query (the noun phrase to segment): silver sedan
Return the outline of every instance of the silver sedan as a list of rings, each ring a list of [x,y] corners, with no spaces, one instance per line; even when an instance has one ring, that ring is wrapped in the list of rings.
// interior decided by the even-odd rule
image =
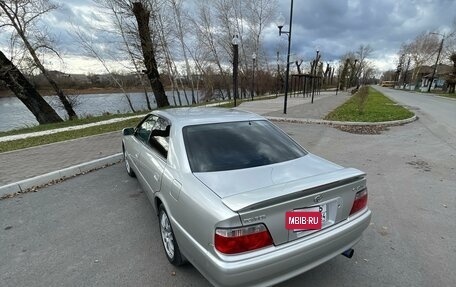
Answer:
[[[351,258],[353,251],[352,247],[360,240],[362,233],[369,225],[371,213],[367,206],[367,192],[365,174],[357,169],[343,167],[311,154],[268,120],[254,114],[231,109],[209,108],[180,108],[155,111],[146,116],[135,128],[124,129],[122,143],[126,169],[130,176],[136,176],[151,202],[159,218],[159,228],[166,256],[172,265],[180,265],[189,261],[215,286],[259,286],[272,285],[298,275],[341,254]]]

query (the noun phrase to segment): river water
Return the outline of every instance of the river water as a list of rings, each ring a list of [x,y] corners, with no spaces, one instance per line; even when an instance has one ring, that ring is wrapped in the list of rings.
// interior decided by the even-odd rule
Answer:
[[[75,110],[79,117],[85,117],[91,115],[100,115],[106,112],[113,113],[121,113],[132,112],[123,93],[112,93],[110,94],[88,94],[77,96],[76,101],[77,102]],[[0,131],[4,131],[36,125],[38,124],[34,116],[18,98],[14,97],[8,97],[6,98],[0,98]],[[144,93],[129,93],[133,107],[137,110],[146,110],[147,106]],[[62,118],[66,118],[66,114],[56,96],[43,97],[57,112]],[[170,104],[174,106],[173,92],[167,92],[167,96]],[[152,93],[149,93],[149,97],[152,108],[156,107],[155,99]],[[181,91],[181,100],[183,105],[187,104],[184,94]],[[187,91],[187,98],[191,104],[191,93]],[[180,105],[176,94],[175,99],[177,105]]]

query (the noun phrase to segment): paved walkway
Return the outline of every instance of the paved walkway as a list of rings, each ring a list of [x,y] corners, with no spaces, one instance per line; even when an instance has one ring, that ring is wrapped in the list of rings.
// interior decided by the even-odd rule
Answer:
[[[287,101],[287,114],[283,113],[284,100],[283,96],[273,99],[260,101],[246,102],[242,103],[238,108],[244,110],[250,111],[264,116],[293,118],[312,119],[323,119],[328,113],[336,108],[349,99],[349,94],[346,92],[339,92],[337,96],[334,92],[322,92],[321,94],[314,97],[314,103],[311,103],[311,97],[289,97]]]
[[[0,187],[15,182],[62,169],[79,164],[113,155],[121,152],[121,136],[120,132],[115,132],[56,143],[14,151],[4,153],[0,153]],[[339,93],[336,97],[335,92],[324,92],[319,95],[315,96],[314,103],[310,104],[310,98],[296,97],[290,97],[288,100],[288,111],[286,115],[283,114],[283,97],[268,100],[248,102],[241,104],[238,108],[244,110],[251,111],[266,116],[300,118],[321,119],[328,113],[349,98],[347,93]]]
[[[0,186],[26,179],[43,174],[55,171],[82,163],[101,158],[121,152],[121,136],[120,132],[114,132],[72,140],[50,144],[8,152],[0,153]]]

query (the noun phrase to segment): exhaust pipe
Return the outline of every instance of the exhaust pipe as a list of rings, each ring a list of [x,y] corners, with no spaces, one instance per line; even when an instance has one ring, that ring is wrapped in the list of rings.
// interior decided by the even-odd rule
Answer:
[[[351,248],[347,250],[342,253],[342,255],[348,258],[352,258],[352,257],[354,253],[354,249]]]

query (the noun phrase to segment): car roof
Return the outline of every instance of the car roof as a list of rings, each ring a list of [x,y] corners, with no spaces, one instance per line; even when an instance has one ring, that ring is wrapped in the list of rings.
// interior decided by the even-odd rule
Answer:
[[[178,125],[183,126],[203,124],[229,122],[256,120],[264,120],[264,118],[256,114],[236,109],[231,109],[211,107],[187,107],[185,108],[176,108],[157,110],[151,113],[167,118],[174,125]]]

